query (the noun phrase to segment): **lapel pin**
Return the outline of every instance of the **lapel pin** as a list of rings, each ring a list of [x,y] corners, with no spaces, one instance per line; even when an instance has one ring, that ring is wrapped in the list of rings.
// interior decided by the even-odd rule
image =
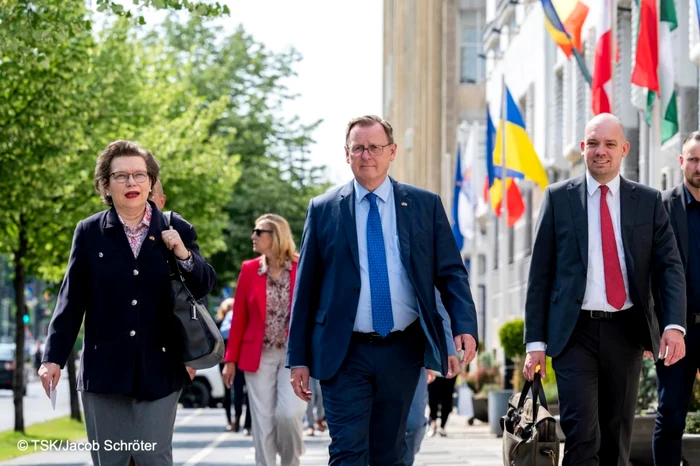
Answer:
[[[152,241],[156,241],[155,240],[154,236],[149,236],[148,239]]]
[[[405,202],[401,202],[401,206],[404,206],[405,207],[409,205]]]

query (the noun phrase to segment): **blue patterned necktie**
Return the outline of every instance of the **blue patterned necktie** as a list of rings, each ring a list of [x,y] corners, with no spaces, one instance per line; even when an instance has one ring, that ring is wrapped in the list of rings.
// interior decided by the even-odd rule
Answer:
[[[376,201],[377,195],[369,192],[366,196],[370,204],[370,208],[367,223],[367,249],[371,297],[373,329],[383,337],[390,333],[394,326],[386,254],[381,221]]]

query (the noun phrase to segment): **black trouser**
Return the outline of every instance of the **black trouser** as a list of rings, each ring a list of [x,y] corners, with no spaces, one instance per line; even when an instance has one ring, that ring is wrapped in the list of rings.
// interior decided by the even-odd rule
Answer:
[[[636,406],[643,351],[639,336],[646,331],[646,319],[642,310],[632,308],[615,314],[610,319],[592,319],[590,312],[582,310],[575,328],[563,352],[553,359],[553,367],[556,374],[561,414],[561,426],[566,437],[565,451],[563,461],[563,466],[630,466],[629,460],[632,428]]]
[[[436,377],[434,381],[428,385],[429,401],[430,412],[429,417],[431,422],[437,420],[438,416],[438,410],[440,411],[441,427],[444,428],[446,424],[453,407],[453,395],[456,378],[449,379],[442,377]]]
[[[245,376],[244,372],[237,368],[233,386],[233,399],[235,418],[239,420],[242,415],[243,406],[245,403],[246,409],[246,415],[244,423],[244,428],[250,430],[252,423],[252,417],[248,397],[244,391],[245,385]]]
[[[686,342],[686,356],[676,363],[670,366],[665,366],[663,360],[657,360],[657,385],[659,397],[659,403],[653,438],[654,466],[678,465],[681,460],[682,438],[697,371],[700,367],[700,323],[694,324],[687,327]]]
[[[246,406],[246,415],[244,428],[250,430],[252,421],[251,413],[246,394],[244,393],[245,381],[244,372],[237,368],[232,387],[233,389],[233,399],[235,418],[239,420],[242,415],[242,409],[244,402]],[[231,400],[232,396],[231,388],[227,388],[224,384],[224,389],[223,406],[225,410],[226,419],[229,424],[232,424],[231,411]],[[223,371],[224,364],[223,363],[218,365],[220,366],[220,371]]]

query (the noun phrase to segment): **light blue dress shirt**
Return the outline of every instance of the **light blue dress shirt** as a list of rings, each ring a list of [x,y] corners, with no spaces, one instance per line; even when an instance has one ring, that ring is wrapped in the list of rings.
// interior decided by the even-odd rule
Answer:
[[[418,304],[415,292],[401,260],[393,186],[388,175],[383,183],[373,192],[378,196],[377,204],[381,220],[388,270],[394,326],[392,331],[402,331],[418,318]],[[354,180],[355,204],[355,214],[361,282],[361,286],[357,312],[353,330],[358,332],[369,333],[373,332],[371,299],[367,247],[367,222],[370,206],[369,201],[364,197],[370,192]]]

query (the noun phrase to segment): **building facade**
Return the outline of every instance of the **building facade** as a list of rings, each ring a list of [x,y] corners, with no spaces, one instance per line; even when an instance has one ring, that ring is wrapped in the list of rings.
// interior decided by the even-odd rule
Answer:
[[[448,211],[451,207],[457,144],[466,145],[466,128],[484,125],[487,105],[494,123],[498,125],[504,80],[519,107],[530,139],[552,182],[582,174],[585,170],[579,147],[586,122],[592,117],[590,88],[574,59],[568,60],[545,30],[544,14],[539,0],[384,0],[384,116],[393,123],[400,151],[391,173],[399,179],[441,194]],[[682,181],[678,160],[682,140],[698,127],[698,69],[690,57],[700,64],[700,37],[693,0],[675,0],[679,26],[672,32],[675,78],[680,132],[661,145],[658,129],[646,125],[646,92],[629,83],[634,65],[639,10],[635,0],[587,0],[590,10],[582,32],[582,56],[592,74],[597,10],[602,1],[612,2],[618,61],[614,65],[613,90],[613,111],[622,121],[632,149],[622,164],[622,176],[665,190]],[[531,251],[542,191],[527,181],[520,185],[527,211],[513,228],[506,228],[490,209],[480,209],[470,243],[463,252],[471,261],[471,284],[479,316],[480,336],[487,349],[501,352],[497,331],[505,322],[523,316]],[[482,180],[485,173],[485,151],[482,137],[471,175],[473,180]]]
[[[441,195],[447,212],[451,211],[455,174],[457,145],[464,151],[473,124],[481,125],[485,122],[486,61],[483,55],[482,32],[486,23],[486,5],[484,0],[384,0],[384,98],[383,115],[393,126],[399,153],[392,165],[390,174],[398,180],[419,186]],[[472,179],[483,179],[485,168],[483,144],[485,133],[481,130],[479,161],[475,161]],[[464,257],[470,259],[477,243],[471,239],[465,242]]]
[[[486,85],[487,103],[495,120],[499,114],[503,79],[521,110],[528,134],[548,174],[550,183],[584,173],[585,169],[579,146],[586,122],[593,117],[590,88],[574,59],[568,60],[546,31],[544,24],[544,14],[539,0],[487,0],[487,24],[483,34],[484,52],[487,57]],[[678,157],[683,139],[698,127],[698,70],[689,59],[689,48],[693,40],[693,21],[698,22],[691,5],[695,1],[679,0],[675,2],[680,25],[672,34],[678,101],[680,132],[664,144],[660,144],[659,133],[646,125],[646,92],[630,83],[634,61],[639,13],[637,4],[631,0],[612,1],[618,59],[614,66],[613,89],[613,113],[621,119],[631,146],[630,154],[622,162],[622,176],[665,190],[682,181],[682,175],[678,166]],[[526,213],[514,227],[506,230],[491,211],[483,220],[489,225],[482,246],[475,254],[486,264],[479,272],[486,284],[485,345],[496,350],[499,346],[497,333],[501,325],[509,320],[523,316],[531,250],[542,192],[528,183],[523,183],[522,189],[527,207]],[[582,34],[584,59],[589,71],[593,72],[597,10],[601,2],[588,2],[590,9]]]

